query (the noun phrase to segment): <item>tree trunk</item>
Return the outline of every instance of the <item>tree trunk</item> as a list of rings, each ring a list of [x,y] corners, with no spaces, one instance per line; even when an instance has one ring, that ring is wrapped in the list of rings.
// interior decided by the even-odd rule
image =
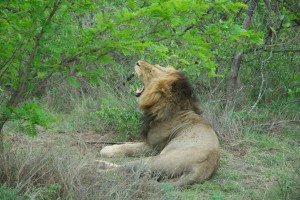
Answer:
[[[1,119],[0,117],[0,153],[2,153],[4,149],[4,134],[3,129],[5,122],[6,124],[7,118],[6,120],[3,116]]]
[[[230,73],[227,84],[226,95],[226,108],[228,109],[232,109],[234,104],[233,102],[236,96],[237,82],[240,68],[243,54],[243,51],[237,51],[234,56],[233,60],[231,64]],[[249,27],[250,22],[257,4],[257,0],[250,0],[249,3],[245,18],[243,22],[243,29],[247,30]]]

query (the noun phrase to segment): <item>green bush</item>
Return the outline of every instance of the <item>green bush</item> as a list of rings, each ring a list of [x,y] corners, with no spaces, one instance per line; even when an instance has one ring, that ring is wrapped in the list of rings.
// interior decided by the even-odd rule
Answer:
[[[11,200],[19,200],[24,199],[22,200],[28,199],[30,198],[28,198],[22,197],[22,198],[17,194],[17,190],[14,188],[7,187],[5,184],[0,186],[0,199]]]
[[[124,107],[120,106],[110,106],[106,104],[103,104],[100,111],[93,112],[92,114],[96,115],[100,117],[102,121],[105,121],[109,128],[113,130],[117,133],[117,137],[114,139],[117,141],[129,141],[136,140],[138,137],[138,129],[140,124],[139,120],[140,116],[140,113],[138,112],[131,106]]]
[[[44,200],[57,199],[59,196],[61,188],[61,185],[56,183],[51,183],[53,184],[49,184],[44,187],[43,190],[40,195],[39,194],[37,199]]]

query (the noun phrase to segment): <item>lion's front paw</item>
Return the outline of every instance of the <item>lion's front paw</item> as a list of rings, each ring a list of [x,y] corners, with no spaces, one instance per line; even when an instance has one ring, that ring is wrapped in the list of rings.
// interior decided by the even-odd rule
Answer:
[[[119,167],[119,165],[109,162],[101,160],[95,160],[95,164],[96,164],[98,169],[101,170],[111,169],[114,168]]]
[[[106,157],[110,157],[124,155],[125,153],[122,147],[122,145],[115,145],[111,146],[107,146],[102,149],[101,148],[100,155]]]

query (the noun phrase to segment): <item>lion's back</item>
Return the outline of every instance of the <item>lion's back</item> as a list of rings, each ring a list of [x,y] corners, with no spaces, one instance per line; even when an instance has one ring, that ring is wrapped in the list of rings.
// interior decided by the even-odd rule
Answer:
[[[162,122],[158,122],[152,126],[150,130],[147,138],[147,142],[152,146],[160,146],[162,150],[166,145],[171,148],[177,148],[192,147],[210,149],[219,149],[219,144],[217,136],[215,132],[210,125],[205,122],[198,114],[191,112],[183,115],[181,111],[181,113],[171,119],[167,121]]]

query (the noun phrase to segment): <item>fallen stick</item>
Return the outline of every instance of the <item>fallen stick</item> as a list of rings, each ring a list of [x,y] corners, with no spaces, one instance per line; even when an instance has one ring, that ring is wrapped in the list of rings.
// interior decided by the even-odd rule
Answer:
[[[293,123],[300,124],[300,120],[280,120],[282,121],[277,121],[270,123],[264,124],[260,124],[256,126],[253,127],[265,127],[269,126],[269,129],[273,129],[272,128],[280,125],[283,124]]]
[[[116,144],[126,144],[124,143],[129,144],[134,143],[132,142],[116,142],[102,141],[84,141],[84,143],[91,144],[113,144],[111,145]]]

